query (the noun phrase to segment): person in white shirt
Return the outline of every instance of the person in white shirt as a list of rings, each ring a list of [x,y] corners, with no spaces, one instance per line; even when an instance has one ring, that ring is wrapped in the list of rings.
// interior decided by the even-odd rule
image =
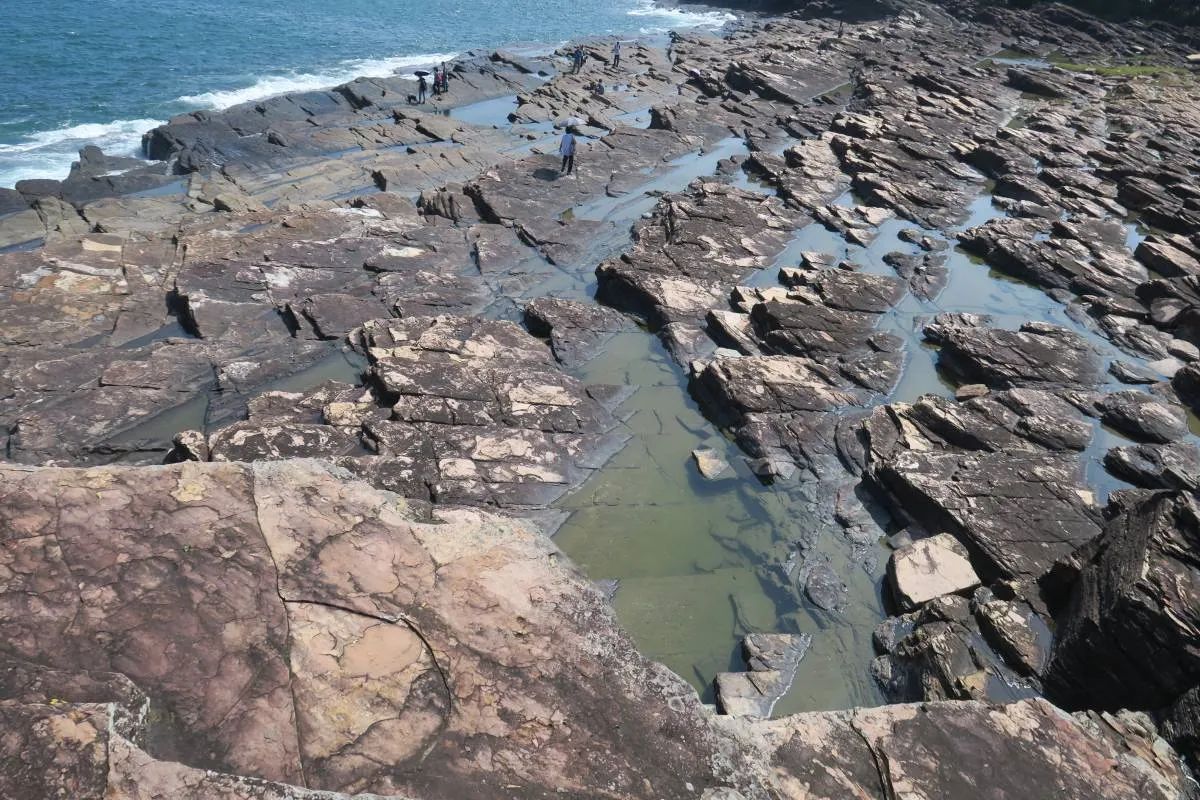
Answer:
[[[560,143],[560,154],[562,157],[562,163],[559,172],[563,174],[570,174],[573,170],[576,147],[576,138],[572,128],[568,128],[564,134]]]

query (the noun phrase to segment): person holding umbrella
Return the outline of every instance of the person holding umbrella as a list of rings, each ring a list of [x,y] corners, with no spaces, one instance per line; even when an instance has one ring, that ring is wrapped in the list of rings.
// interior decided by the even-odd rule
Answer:
[[[426,100],[426,95],[428,88],[428,84],[426,78],[430,73],[427,71],[419,70],[415,72],[418,78],[418,96],[417,103],[424,103]]]
[[[576,145],[575,131],[574,127],[567,127],[560,143],[560,154],[562,157],[562,164],[559,171],[562,174],[571,174],[573,170]]]

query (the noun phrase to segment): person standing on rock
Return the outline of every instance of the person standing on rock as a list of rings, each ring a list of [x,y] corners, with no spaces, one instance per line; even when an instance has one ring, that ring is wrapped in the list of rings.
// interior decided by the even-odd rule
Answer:
[[[573,52],[572,61],[573,61],[572,74],[578,74],[582,69],[584,58],[583,50],[581,46],[577,46]]]
[[[614,43],[612,52],[613,58],[613,68],[618,70],[620,66],[621,48],[621,43],[619,39]]]
[[[444,61],[441,65],[441,93],[447,93],[449,88],[448,81],[448,70]]]
[[[571,174],[573,170],[576,147],[576,139],[573,128],[568,127],[562,138],[560,145],[560,153],[562,157],[562,164],[559,169],[560,174]]]
[[[418,103],[424,103],[426,100],[426,95],[428,87],[425,75],[418,75]]]

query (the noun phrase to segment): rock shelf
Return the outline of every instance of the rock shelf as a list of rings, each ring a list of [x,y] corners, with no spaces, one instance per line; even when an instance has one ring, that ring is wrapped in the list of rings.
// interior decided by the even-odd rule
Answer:
[[[632,797],[1098,797],[1191,798],[1194,782],[1174,750],[1195,757],[1200,666],[1195,651],[1200,320],[1200,84],[1186,68],[1190,31],[1096,20],[1074,9],[895,0],[843,17],[820,10],[742,19],[721,32],[630,43],[618,72],[595,41],[583,75],[559,74],[566,50],[541,58],[472,54],[452,64],[449,94],[415,107],[405,78],[382,78],[177,118],[145,135],[149,163],[85,149],[70,177],[0,191],[0,687],[0,795],[16,797]],[[675,531],[670,559],[649,527],[601,593],[545,536],[577,543],[582,497],[594,508],[673,508],[712,535]],[[691,616],[727,607],[711,653],[673,673],[640,654],[613,614],[641,603],[643,649],[675,624],[637,580],[691,585]],[[559,174],[556,141],[567,124],[580,134],[575,172]]]

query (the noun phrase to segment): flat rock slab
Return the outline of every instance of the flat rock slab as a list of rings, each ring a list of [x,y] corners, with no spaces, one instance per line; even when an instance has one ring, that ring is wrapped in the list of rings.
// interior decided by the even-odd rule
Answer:
[[[1099,515],[1092,493],[1080,483],[1081,469],[1075,458],[1043,453],[968,453],[907,451],[871,468],[872,481],[896,499],[903,510],[933,529],[949,530],[966,545],[984,578],[1037,579],[1059,560],[1096,536],[1100,532]]]
[[[940,534],[929,538],[917,541],[894,552],[888,566],[888,573],[896,597],[902,610],[909,611],[938,596],[967,592],[979,586],[979,579],[971,565],[966,549],[951,534]]]
[[[1177,405],[1169,404],[1148,394],[1132,390],[1106,394],[1098,403],[1103,422],[1139,440],[1163,444],[1180,440],[1189,433],[1185,411]]]
[[[713,759],[730,744],[708,726],[693,689],[637,654],[598,591],[561,560],[549,541],[518,523],[470,511],[447,512],[432,523],[416,523],[402,498],[359,484],[316,462],[294,461],[245,465],[188,463],[159,468],[83,470],[0,468],[0,518],[7,533],[1,551],[0,606],[5,609],[3,661],[14,659],[71,674],[120,673],[155,699],[157,729],[150,752],[157,759],[326,790],[426,797],[507,797],[514,782],[537,794],[564,787],[587,796],[596,785],[617,785],[624,796],[644,795],[649,780],[655,796],[691,797],[684,784],[711,785]],[[60,774],[34,763],[43,752],[77,765],[73,797],[103,797],[104,737],[86,735],[85,708],[71,726],[49,725],[64,737],[24,748],[25,771],[4,769],[5,796],[18,797]],[[461,753],[484,745],[496,760],[462,762]],[[75,694],[79,700],[117,701],[119,697]],[[46,699],[42,718],[60,713]]]
[[[530,331],[536,335],[549,337],[554,356],[561,363],[567,366],[574,366],[584,363],[599,352],[604,343],[624,327],[626,323],[624,316],[612,309],[594,304],[562,299],[544,297],[532,300],[524,307],[524,321]]]
[[[1043,323],[1026,323],[1017,331],[975,327],[931,325],[925,329],[926,337],[940,346],[939,364],[969,383],[982,383],[994,388],[1046,385],[1059,385],[1071,387],[1088,387],[1097,385],[1102,380],[1098,360],[1092,347],[1077,334],[1061,327]]]
[[[469,317],[441,316],[370,320],[349,334],[353,345],[373,363],[367,373],[369,390],[323,385],[304,393],[269,393],[251,402],[250,419],[210,431],[205,437],[195,432],[173,452],[176,460],[251,461],[312,457],[329,459],[378,486],[417,500],[456,505],[542,508],[582,482],[622,447],[628,436],[615,430],[618,422],[593,389],[558,368],[549,348],[515,323]]]
[[[693,321],[717,306],[743,276],[765,266],[786,246],[796,222],[795,214],[784,207],[778,199],[704,180],[683,193],[663,196],[650,219],[638,222],[635,232],[636,244],[632,251],[598,266],[598,300],[642,317],[657,329],[672,322]]]
[[[1150,489],[1171,489],[1195,487],[1200,479],[1200,448],[1190,441],[1163,445],[1145,444],[1114,447],[1105,454],[1104,465],[1110,473],[1139,487]]]

